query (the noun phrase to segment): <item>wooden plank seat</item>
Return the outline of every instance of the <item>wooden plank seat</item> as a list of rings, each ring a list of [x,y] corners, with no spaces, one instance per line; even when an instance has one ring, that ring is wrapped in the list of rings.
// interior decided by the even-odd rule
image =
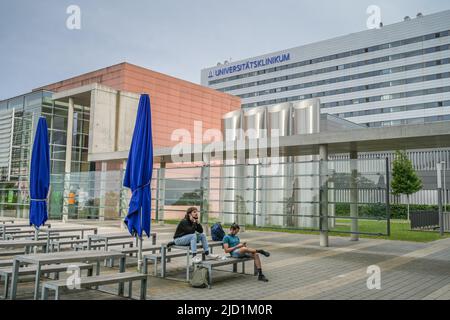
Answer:
[[[113,248],[112,250],[121,252],[122,253],[132,256],[133,254],[137,254],[139,252],[139,248],[137,247],[129,247],[127,248]],[[150,246],[146,246],[142,248],[142,252],[150,252],[150,251],[154,253],[157,251],[161,250],[161,246],[159,245],[152,245]]]
[[[23,254],[25,254],[25,249],[22,249],[18,250],[1,250],[0,253],[0,257],[8,257]]]
[[[140,300],[146,300],[147,282],[147,275],[141,273],[133,272],[120,272],[118,273],[101,275],[82,278],[79,285],[79,289],[84,289],[88,288],[97,287],[101,285],[118,284],[128,282],[129,284],[129,288],[128,297],[132,299],[132,281],[141,281],[140,294]],[[55,281],[48,281],[43,284],[42,293],[42,299],[47,300],[49,295],[49,291],[51,290],[55,291],[55,300],[59,300],[60,296],[60,292],[63,290],[68,290],[67,285],[65,280],[59,280]]]
[[[245,274],[245,262],[250,261],[254,261],[254,259],[249,257],[241,258],[235,258],[227,255],[226,259],[210,260],[204,260],[197,264],[196,263],[196,267],[201,266],[202,266],[208,269],[208,287],[211,288],[212,282],[212,269],[215,268],[228,265],[233,265],[233,272],[237,272],[237,265],[242,262],[242,274]],[[257,275],[257,270],[255,265],[253,264],[254,266],[254,270],[253,275]]]
[[[143,271],[146,275],[148,272],[148,265],[151,261],[152,262],[154,266],[154,271],[153,275],[157,276],[157,268],[158,262],[162,262],[162,252],[159,253],[149,254],[143,256]],[[184,257],[186,257],[186,250],[173,250],[175,251],[170,251],[166,252],[165,257],[166,262],[169,262],[171,258]],[[199,254],[203,254],[203,250],[198,248],[197,253]],[[165,274],[165,270],[162,270],[161,274],[163,278]],[[165,263],[162,263],[162,269],[166,268],[165,267]]]
[[[59,278],[59,273],[67,271],[69,267],[72,268],[76,267],[82,270],[87,270],[90,277],[93,271],[93,265],[85,263],[78,263],[70,264],[60,264],[46,265],[41,268],[41,271],[43,274],[48,273],[46,274],[55,273],[55,278]],[[10,280],[13,273],[13,269],[11,265],[11,267],[0,268],[0,278],[3,277],[4,279],[4,291],[2,299],[6,299],[8,295]],[[28,266],[19,268],[19,275],[31,275],[35,274],[36,270],[36,266]]]
[[[123,239],[121,240],[116,240],[108,241],[108,247],[115,246],[123,246],[124,249],[128,244],[128,246],[132,247],[134,243],[134,241],[130,239]],[[96,249],[105,248],[106,244],[105,242],[94,242],[96,243],[91,243],[91,249]],[[75,245],[76,250],[86,250],[88,247],[87,241],[86,243]]]
[[[4,260],[0,260],[0,268],[3,267],[8,267],[13,265],[13,260],[11,259],[8,259]]]
[[[73,249],[74,245],[87,243],[87,239],[53,239],[51,242],[51,251],[59,251],[61,250],[61,246],[66,245],[70,245]]]
[[[57,233],[53,233],[50,237],[51,240],[62,239],[79,239],[80,237],[79,235],[75,235],[65,234],[64,235]],[[35,239],[35,236],[31,234],[17,234],[19,235],[9,234],[11,235],[6,235],[6,238],[11,240],[18,239]],[[47,236],[42,234],[38,235],[38,240],[47,240]]]

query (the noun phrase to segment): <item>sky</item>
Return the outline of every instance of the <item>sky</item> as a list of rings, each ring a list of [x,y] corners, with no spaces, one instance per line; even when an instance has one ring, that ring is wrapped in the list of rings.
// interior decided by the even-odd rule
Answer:
[[[0,0],[0,100],[28,92],[41,86],[125,61],[196,83],[200,83],[200,70],[226,60],[234,61],[364,30],[369,16],[366,12],[369,5],[377,5],[381,10],[381,19],[384,25],[402,21],[405,15],[414,17],[418,11],[427,14],[450,9],[450,0],[301,0],[136,0]],[[80,29],[68,29],[65,22],[71,17],[66,11],[71,4],[80,7]]]

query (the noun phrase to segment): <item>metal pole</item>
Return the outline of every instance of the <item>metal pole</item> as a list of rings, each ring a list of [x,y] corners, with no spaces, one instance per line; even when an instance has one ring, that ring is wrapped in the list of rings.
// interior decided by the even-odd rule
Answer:
[[[441,176],[442,162],[436,164],[437,172],[437,182],[438,202],[438,207],[439,223],[440,235],[443,236],[444,234],[443,216],[442,203],[442,183]]]
[[[328,226],[328,145],[320,145],[319,149],[320,157],[319,171],[320,187],[320,216],[319,220],[320,224],[320,246],[325,247],[329,247]]]
[[[160,182],[160,168],[159,168],[155,170],[157,170],[156,188],[155,203],[155,221],[159,221],[159,206]]]
[[[39,228],[35,226],[35,241],[38,241]],[[34,254],[38,253],[37,252],[37,244],[35,244],[34,249]],[[47,248],[47,253],[49,249],[50,248]]]
[[[142,272],[142,264],[143,262],[142,257],[142,244],[143,242],[142,237],[139,237],[136,235],[139,241],[138,254],[138,271],[141,272]]]
[[[359,193],[357,181],[358,175],[358,156],[357,151],[352,150],[350,153],[350,176],[351,174],[350,181],[350,206],[351,228],[351,236],[350,241],[358,241],[359,239],[358,203],[358,191]]]
[[[443,236],[444,234],[443,216],[442,203],[442,188],[438,188],[438,205],[439,219],[439,223],[440,235]]]
[[[442,161],[443,180],[443,191],[444,195],[443,196],[444,206],[443,211],[446,212],[447,210],[447,193],[446,176],[446,162],[444,161]]]
[[[158,223],[163,226],[165,217],[164,218],[165,204],[165,187],[166,183],[165,176],[166,165],[165,161],[160,163],[159,175],[159,179],[158,206]]]
[[[256,217],[257,205],[257,195],[256,191],[257,177],[257,164],[253,165],[253,226],[256,227],[256,223],[257,221]]]
[[[7,181],[10,181],[11,173],[12,155],[13,144],[14,132],[15,113],[15,108],[13,108],[12,111],[11,116],[12,114],[11,127],[11,134],[9,156],[8,170],[8,174]]]
[[[385,164],[386,168],[386,172],[385,170],[386,178],[386,187],[385,194],[387,223],[387,235],[389,236],[391,235],[390,218],[391,220],[390,200],[390,180],[389,163],[389,159],[387,156],[386,159]]]

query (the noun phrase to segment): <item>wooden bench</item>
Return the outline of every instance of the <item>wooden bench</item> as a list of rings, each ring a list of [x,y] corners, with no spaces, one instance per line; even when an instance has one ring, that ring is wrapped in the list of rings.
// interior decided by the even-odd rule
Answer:
[[[74,245],[86,243],[87,245],[87,239],[55,239],[51,241],[51,251],[55,251],[55,247],[56,248],[56,251],[60,252],[62,244],[63,245],[71,245],[72,249]]]
[[[212,269],[218,267],[228,265],[233,265],[233,272],[237,272],[237,267],[238,263],[242,263],[242,274],[245,274],[245,262],[250,261],[254,261],[254,259],[249,257],[241,258],[236,258],[227,256],[226,259],[212,260],[205,260],[195,265],[198,267],[198,266],[202,266],[208,269],[208,287],[211,288],[212,282]],[[253,275],[257,275],[257,270],[255,264],[254,266],[254,271]]]
[[[63,264],[47,265],[42,267],[41,270],[42,273],[46,274],[54,273],[56,279],[59,278],[59,273],[62,272],[67,271],[69,267],[75,267],[81,270],[88,270],[88,276],[92,276],[93,270],[93,265],[84,263],[76,263],[74,264]],[[0,278],[4,276],[4,293],[2,298],[6,299],[8,295],[10,281],[13,271],[12,266],[7,268],[0,268]],[[35,274],[36,270],[36,266],[31,266],[27,267],[23,267],[19,269],[19,275],[31,275]]]
[[[122,246],[123,249],[125,249],[125,246],[133,247],[134,241],[130,239],[123,239],[121,240],[114,240],[108,241],[108,250],[110,247],[117,246]],[[95,250],[106,249],[106,243],[103,241],[97,241],[95,242],[90,244],[90,248],[91,250]],[[89,245],[87,241],[86,243],[79,244],[74,246],[75,250],[87,250]],[[109,265],[111,268],[114,264],[114,259],[112,258],[110,259],[109,260]],[[104,266],[108,266],[107,260],[106,261],[105,259]]]
[[[12,267],[14,262],[14,260],[12,259],[8,259],[4,260],[0,260],[0,268],[8,267]]]
[[[0,267],[8,267],[13,265],[13,260],[11,259],[7,259],[9,260],[0,260]]]
[[[190,268],[189,257],[191,254],[191,249],[190,245],[185,246],[173,245],[171,248],[183,250],[185,251],[186,259],[187,262],[186,267],[186,279],[187,283],[190,279]],[[210,253],[213,253],[213,249],[220,246],[220,247],[224,246],[222,241],[213,241],[208,239],[208,245]],[[198,252],[203,252],[198,250],[202,250],[202,245],[203,244],[199,243],[197,244]],[[163,269],[162,267],[164,274],[165,272],[165,260],[163,263],[162,261]],[[202,260],[205,260],[205,257],[203,253],[202,256]]]
[[[50,236],[50,240],[65,239],[78,239],[81,237],[78,235],[62,235],[55,233]],[[7,235],[6,238],[11,240],[18,239],[35,239],[35,236],[30,234],[21,234],[17,235]],[[42,234],[38,236],[38,240],[47,240],[47,236]]]
[[[0,251],[0,257],[6,257],[18,255],[26,253],[24,249],[21,250],[5,250]]]
[[[76,234],[53,234],[50,236],[50,240],[71,239],[80,239],[80,236]],[[47,240],[47,236],[45,235],[39,235],[38,238],[38,240]],[[35,237],[28,237],[28,239],[35,239]]]
[[[146,275],[148,272],[148,264],[149,262],[153,262],[154,266],[154,271],[153,275],[157,276],[157,267],[158,261],[162,261],[162,254],[161,252],[159,253],[144,255],[143,258],[143,270]],[[172,258],[182,257],[186,257],[186,252],[183,250],[177,250],[179,251],[174,251],[166,252],[165,257],[166,261],[168,261]],[[161,277],[165,277],[165,270],[162,270],[165,268],[165,264],[162,263]],[[202,253],[201,249],[197,252]]]
[[[115,246],[123,246],[124,249],[126,245],[132,247],[134,243],[134,241],[129,239],[126,239],[122,240],[108,241],[108,247]],[[105,248],[106,244],[103,242],[99,242],[97,243],[93,243],[90,245],[91,249],[96,249]],[[75,249],[78,250],[86,250],[88,247],[87,241],[86,243],[75,245]]]
[[[121,252],[122,253],[132,256],[133,254],[137,254],[139,252],[139,248],[137,247],[130,247],[128,248],[113,248],[112,250]],[[142,248],[142,252],[150,252],[154,253],[161,250],[161,246],[159,245],[150,245],[152,246],[147,246]]]
[[[140,296],[141,301],[146,299],[147,283],[147,275],[145,274],[133,272],[119,272],[119,273],[95,276],[85,278],[81,278],[79,289],[84,289],[94,287],[101,285],[105,285],[118,283],[119,284],[127,282],[129,283],[129,290],[128,297],[132,299],[132,281],[141,281]],[[48,300],[49,290],[55,290],[55,300],[58,300],[60,296],[60,291],[64,290],[68,290],[66,280],[59,280],[55,281],[48,281],[43,284],[42,293],[42,300]]]

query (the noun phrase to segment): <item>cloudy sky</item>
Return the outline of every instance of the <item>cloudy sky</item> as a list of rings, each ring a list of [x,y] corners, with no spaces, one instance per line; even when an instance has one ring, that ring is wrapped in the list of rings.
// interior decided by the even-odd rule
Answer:
[[[0,100],[27,92],[37,87],[124,61],[139,65],[196,83],[200,83],[200,70],[205,67],[214,66],[217,62],[231,59],[233,61],[364,30],[368,16],[366,10],[369,5],[378,5],[381,9],[381,17],[384,25],[401,21],[407,15],[414,17],[418,11],[427,14],[450,9],[450,1],[444,0],[277,0],[125,0],[0,0]],[[70,5],[77,5],[81,10],[81,30],[70,30],[65,26],[69,15],[65,12]]]

